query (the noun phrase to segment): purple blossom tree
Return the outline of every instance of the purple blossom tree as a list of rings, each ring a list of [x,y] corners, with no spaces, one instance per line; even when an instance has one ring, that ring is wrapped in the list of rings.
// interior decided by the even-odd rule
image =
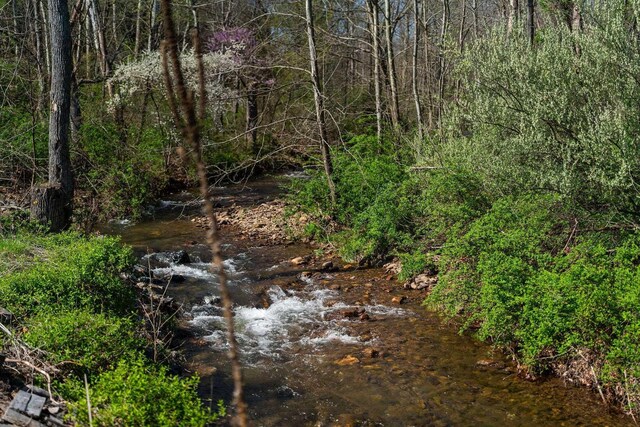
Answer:
[[[257,153],[259,149],[257,145],[257,128],[259,120],[259,108],[258,99],[260,95],[270,90],[276,83],[268,63],[265,59],[261,58],[261,49],[254,31],[244,27],[232,27],[212,33],[206,41],[206,47],[209,52],[224,53],[230,54],[236,63],[237,67],[237,78],[244,90],[246,102],[246,115],[245,130],[248,142],[251,146],[253,151]]]

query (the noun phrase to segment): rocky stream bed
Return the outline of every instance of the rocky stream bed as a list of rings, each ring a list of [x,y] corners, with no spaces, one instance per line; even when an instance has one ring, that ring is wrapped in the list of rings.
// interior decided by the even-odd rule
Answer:
[[[553,378],[530,382],[519,377],[510,358],[467,335],[458,335],[456,326],[443,321],[439,316],[420,306],[435,279],[427,275],[408,285],[397,282],[392,265],[385,268],[366,268],[341,262],[329,248],[288,241],[289,229],[301,226],[306,218],[298,216],[287,222],[283,219],[284,205],[278,199],[280,179],[270,178],[247,184],[214,189],[225,242],[226,264],[235,304],[234,308],[246,382],[245,391],[253,423],[266,426],[388,426],[507,426],[629,425],[630,420],[607,409],[592,392]],[[181,339],[188,367],[201,375],[201,397],[212,404],[219,399],[229,399],[231,387],[228,363],[225,357],[226,344],[215,276],[208,271],[210,256],[204,241],[204,225],[196,196],[182,192],[159,204],[154,219],[136,224],[121,222],[105,226],[101,231],[119,235],[138,252],[142,264],[150,268],[154,275],[170,281],[167,294],[182,306],[181,328],[187,331]]]

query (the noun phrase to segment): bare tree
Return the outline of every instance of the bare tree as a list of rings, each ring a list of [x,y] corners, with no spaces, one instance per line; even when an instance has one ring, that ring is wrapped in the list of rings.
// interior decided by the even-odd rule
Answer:
[[[231,295],[228,286],[221,246],[218,224],[210,191],[205,163],[203,158],[200,137],[200,128],[204,115],[206,97],[204,77],[204,69],[199,36],[196,31],[194,42],[197,57],[199,88],[199,111],[197,115],[194,99],[194,94],[187,89],[178,50],[173,14],[170,0],[162,0],[162,9],[164,24],[164,39],[161,46],[162,56],[162,62],[168,101],[177,127],[182,131],[184,141],[190,144],[194,155],[201,194],[204,200],[204,211],[210,223],[207,235],[207,241],[213,256],[212,267],[218,276],[229,345],[229,350],[228,354],[231,364],[234,385],[233,402],[236,411],[232,424],[242,427],[247,427],[247,410],[243,392],[243,378],[236,339]],[[169,60],[173,71],[173,79],[169,67]],[[176,104],[180,101],[180,107]]]
[[[391,11],[390,0],[385,0],[385,11],[384,15],[385,19],[385,35],[387,55],[387,66],[391,96],[391,101],[390,105],[391,109],[391,119],[394,130],[398,130],[400,121],[400,117],[397,85],[394,53],[393,44],[393,35],[391,17]]]
[[[507,27],[507,34],[511,34],[515,25],[516,25],[519,19],[519,0],[510,0],[510,4],[508,16]]]
[[[370,29],[372,41],[372,55],[374,60],[373,69],[373,75],[375,98],[376,119],[377,137],[379,143],[382,139],[382,103],[381,94],[380,71],[381,61],[380,57],[379,34],[378,5],[376,0],[367,0],[367,5],[370,22]]]
[[[527,24],[528,32],[528,36],[530,44],[533,45],[535,40],[535,11],[534,0],[527,0],[527,15],[528,19]]]
[[[309,50],[309,54],[311,77],[314,92],[314,96],[316,115],[316,119],[320,135],[320,145],[325,173],[330,193],[332,205],[335,206],[336,202],[336,194],[335,185],[332,178],[333,169],[325,120],[324,102],[321,83],[318,70],[318,65],[316,49],[314,20],[312,0],[305,0],[306,22]]]
[[[418,134],[420,139],[423,139],[423,132],[422,115],[419,92],[418,89],[418,55],[420,27],[419,22],[419,7],[418,0],[413,0],[413,17],[414,37],[413,42],[412,65],[412,88],[416,112]]]

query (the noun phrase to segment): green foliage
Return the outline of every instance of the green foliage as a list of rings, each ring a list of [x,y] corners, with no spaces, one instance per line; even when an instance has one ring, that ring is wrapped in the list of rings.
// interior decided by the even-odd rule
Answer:
[[[328,198],[328,186],[323,172],[316,171],[309,180],[294,183],[291,202],[314,217],[319,223],[307,231],[317,234],[318,230],[324,228],[330,216],[341,225],[350,228],[336,237],[341,243],[341,252],[344,258],[352,260],[367,258],[387,253],[394,245],[404,245],[409,237],[407,227],[410,221],[410,202],[403,198],[403,183],[407,177],[405,169],[393,155],[393,147],[385,143],[379,144],[374,136],[367,135],[352,136],[343,151],[333,151],[334,171],[333,178],[336,186],[337,204],[333,209]]]
[[[126,355],[141,350],[144,342],[137,336],[136,323],[128,318],[111,316],[82,309],[55,313],[41,313],[29,319],[25,324],[26,332],[23,339],[33,346],[45,351],[49,362],[55,364],[65,362],[63,369],[78,373],[83,371],[96,373],[112,366],[116,361],[122,359]]]
[[[203,406],[197,396],[196,389],[199,380],[196,376],[184,379],[169,374],[166,368],[150,365],[141,358],[120,361],[114,370],[104,372],[91,381],[90,393],[93,421],[96,425],[107,426],[203,426],[225,415],[224,407],[219,402],[218,411],[213,413]],[[70,380],[63,386],[63,394],[71,401],[70,408],[72,421],[80,425],[88,425],[89,421],[84,384],[78,380]]]
[[[439,283],[427,301],[429,305],[440,308],[451,316],[462,316],[465,328],[477,324],[479,337],[514,349],[524,364],[535,370],[547,369],[550,360],[568,359],[575,356],[578,350],[587,348],[606,357],[605,375],[620,377],[624,371],[637,375],[637,361],[640,355],[636,341],[640,323],[637,307],[640,301],[640,235],[635,234],[614,239],[604,239],[601,234],[586,234],[573,243],[566,201],[555,196],[519,196],[499,199],[487,213],[473,222],[466,233],[457,241],[452,241],[441,251]]]
[[[532,50],[523,34],[515,34],[506,41],[504,33],[498,30],[469,49],[458,70],[460,79],[468,83],[459,101],[446,117],[447,132],[438,149],[440,158],[448,165],[456,165],[477,173],[492,194],[515,194],[540,190],[561,194],[578,204],[590,209],[606,207],[617,214],[619,219],[638,221],[640,196],[635,183],[640,176],[640,146],[636,143],[640,136],[640,84],[634,76],[640,72],[640,54],[634,37],[627,27],[623,6],[608,5],[598,12],[598,25],[582,33],[571,33],[563,27],[545,29],[539,33],[538,42]],[[578,45],[581,54],[575,54]]]
[[[481,336],[498,340],[505,345],[514,338],[500,325],[508,321],[509,316],[518,312],[520,308],[517,304],[524,285],[535,269],[549,264],[551,256],[548,251],[558,251],[558,239],[550,232],[559,229],[565,232],[561,220],[556,215],[561,205],[555,197],[523,196],[518,198],[508,197],[497,201],[488,212],[471,223],[466,232],[456,240],[449,240],[442,250],[439,269],[441,274],[439,283],[429,301],[453,316],[463,312],[468,325],[478,321],[482,321]]]
[[[424,251],[418,250],[411,253],[404,253],[399,255],[402,267],[401,271],[398,275],[398,280],[405,281],[421,273],[429,267],[435,270],[435,266]]]
[[[464,170],[459,170],[442,169],[429,172],[423,176],[407,182],[407,186],[419,189],[415,207],[417,219],[416,220],[417,234],[430,240],[437,245],[449,239],[454,239],[462,235],[467,229],[470,223],[489,209],[490,201],[478,177]]]
[[[46,121],[32,115],[27,110],[16,107],[3,106],[0,110],[0,141],[4,141],[0,146],[0,177],[6,178],[17,183],[27,184],[31,181],[32,175],[46,165],[42,160],[47,158],[47,151],[48,137]],[[36,176],[36,181],[41,177]],[[34,166],[38,169],[34,172]]]
[[[140,129],[131,129],[125,136],[128,142],[124,144],[122,132],[114,123],[107,121],[103,123],[86,123],[81,127],[80,136],[82,155],[75,158],[74,162],[79,165],[78,171],[80,186],[93,189],[95,195],[100,201],[100,215],[102,220],[118,216],[140,217],[146,205],[151,202],[154,195],[158,194],[168,181],[165,142],[166,136],[157,128],[147,127]]]
[[[131,311],[135,301],[133,292],[120,278],[119,273],[131,266],[133,259],[131,250],[120,245],[118,239],[110,237],[84,237],[76,233],[67,232],[56,235],[44,236],[29,234],[22,234],[9,238],[0,238],[0,247],[9,248],[0,254],[0,260],[12,264],[7,274],[0,276],[0,305],[10,310],[20,317],[43,311],[63,311],[78,308],[82,308],[97,312],[104,311],[116,313],[125,313]],[[29,247],[28,251],[13,253],[7,240],[13,240]]]

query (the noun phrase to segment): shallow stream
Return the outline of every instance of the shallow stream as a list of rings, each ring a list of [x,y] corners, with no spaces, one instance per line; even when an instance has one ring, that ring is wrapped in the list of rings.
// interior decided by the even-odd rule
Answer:
[[[270,245],[249,239],[236,229],[224,227],[226,264],[235,303],[235,312],[246,382],[245,392],[254,424],[268,426],[362,425],[409,426],[619,426],[632,424],[629,418],[610,412],[593,392],[565,384],[559,378],[530,383],[518,377],[510,360],[472,337],[458,334],[456,328],[420,306],[425,294],[421,291],[405,290],[380,269],[346,268],[336,260],[336,271],[321,271],[319,262],[295,267],[289,262],[292,258],[313,255],[314,249],[306,244]],[[183,344],[189,363],[202,377],[200,391],[204,399],[229,399],[231,387],[225,353],[226,345],[215,277],[208,272],[210,256],[204,242],[204,231],[190,220],[200,214],[197,199],[192,193],[177,194],[156,206],[154,219],[135,224],[120,222],[105,226],[101,231],[122,236],[123,241],[133,246],[144,265],[149,264],[157,275],[175,275],[168,293],[184,305],[186,326],[195,335]],[[249,184],[215,189],[216,202],[221,206],[250,206],[270,200],[278,192],[277,179],[265,179]],[[181,249],[188,253],[191,263],[177,264],[170,256]],[[392,303],[393,297],[407,297],[403,304]]]

